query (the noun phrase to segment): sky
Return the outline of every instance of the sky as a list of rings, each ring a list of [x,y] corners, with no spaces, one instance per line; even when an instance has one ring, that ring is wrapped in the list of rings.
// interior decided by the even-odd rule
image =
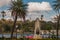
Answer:
[[[28,10],[27,14],[26,19],[36,20],[34,19],[39,18],[40,20],[41,15],[44,15],[44,19],[43,20],[47,21],[51,21],[54,16],[58,14],[53,10],[53,6],[51,5],[53,5],[53,1],[56,1],[54,0],[23,0],[23,4],[24,3],[28,4],[28,7],[27,12]],[[6,12],[7,16],[4,17],[7,19],[12,19],[11,14],[12,13],[8,10],[10,6],[11,0],[0,0],[0,12],[4,10]],[[0,18],[3,18],[1,16],[1,12],[0,14]]]

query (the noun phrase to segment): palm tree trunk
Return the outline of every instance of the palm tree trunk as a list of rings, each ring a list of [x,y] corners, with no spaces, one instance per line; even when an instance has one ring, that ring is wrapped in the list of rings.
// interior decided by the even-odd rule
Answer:
[[[17,14],[16,14],[14,22],[12,29],[11,36],[11,40],[13,38],[13,34],[16,24],[17,18]]]
[[[58,36],[59,26],[59,20],[58,18],[57,25],[57,40],[58,40]]]
[[[17,40],[17,29],[18,27],[17,24],[15,30],[16,28],[16,40]]]
[[[59,33],[58,35],[59,27],[59,16],[58,14],[57,26],[57,40],[58,40],[58,39]],[[59,15],[59,10],[57,11],[58,13]]]
[[[23,24],[25,24],[25,16],[23,16]],[[23,30],[23,39],[24,37],[24,28]]]

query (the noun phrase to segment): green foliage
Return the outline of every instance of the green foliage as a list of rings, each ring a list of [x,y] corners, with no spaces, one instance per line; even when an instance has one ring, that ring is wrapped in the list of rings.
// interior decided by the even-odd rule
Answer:
[[[9,25],[8,24],[4,24],[4,31],[7,32],[11,32],[11,29]]]
[[[12,1],[11,5],[10,10],[12,10],[11,14],[12,16],[16,16],[16,15],[21,18],[23,18],[24,22],[25,20],[25,18],[27,10],[26,11],[27,7],[27,4],[25,4],[21,1],[23,0],[15,0],[17,1]]]
[[[50,21],[47,22],[43,21],[41,23],[41,29],[44,30],[48,30],[55,29],[53,27],[53,23]]]
[[[17,29],[22,30],[25,32],[33,32],[35,27],[35,21],[29,22],[31,21],[26,20],[26,22],[24,23],[21,21],[17,21],[17,23],[15,23],[19,26],[18,27]],[[11,32],[11,30],[13,26],[13,21],[9,20],[5,20],[5,21],[0,20],[0,30],[4,29],[2,30],[5,32]],[[56,27],[56,25],[57,24],[50,21],[46,22],[47,21],[42,21],[41,24],[41,30],[47,30],[56,29],[55,25]]]
[[[55,0],[57,1],[52,1],[54,2],[53,6],[54,10],[59,11],[60,9],[60,0]]]

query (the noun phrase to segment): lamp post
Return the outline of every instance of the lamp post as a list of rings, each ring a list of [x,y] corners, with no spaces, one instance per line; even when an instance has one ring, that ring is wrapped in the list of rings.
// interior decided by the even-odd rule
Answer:
[[[41,22],[43,19],[43,15],[41,15]]]

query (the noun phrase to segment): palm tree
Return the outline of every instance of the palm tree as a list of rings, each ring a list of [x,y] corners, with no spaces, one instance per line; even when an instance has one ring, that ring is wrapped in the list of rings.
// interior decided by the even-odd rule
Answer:
[[[57,14],[55,18],[54,16],[54,21],[56,21],[56,25],[57,24],[56,26],[57,30],[57,38],[58,40],[58,35],[60,34],[58,34],[60,27],[60,13],[58,16]]]
[[[55,10],[56,10],[59,15],[60,15],[59,13],[60,7],[60,0],[56,0],[55,2],[54,0],[55,4],[53,5]],[[56,28],[57,34],[57,40],[58,40],[58,35],[59,25],[59,21],[60,21],[58,17],[57,22],[57,30]]]
[[[5,15],[6,17],[5,11],[3,11],[1,13],[2,15],[2,19],[4,19]]]
[[[13,37],[13,33],[15,28],[17,19],[18,17],[23,18],[24,22],[25,22],[26,11],[27,5],[28,4],[23,4],[22,0],[17,0],[15,1],[16,0],[12,1],[11,7],[10,8],[12,11],[12,15],[14,18],[14,22],[11,35],[11,39]]]

